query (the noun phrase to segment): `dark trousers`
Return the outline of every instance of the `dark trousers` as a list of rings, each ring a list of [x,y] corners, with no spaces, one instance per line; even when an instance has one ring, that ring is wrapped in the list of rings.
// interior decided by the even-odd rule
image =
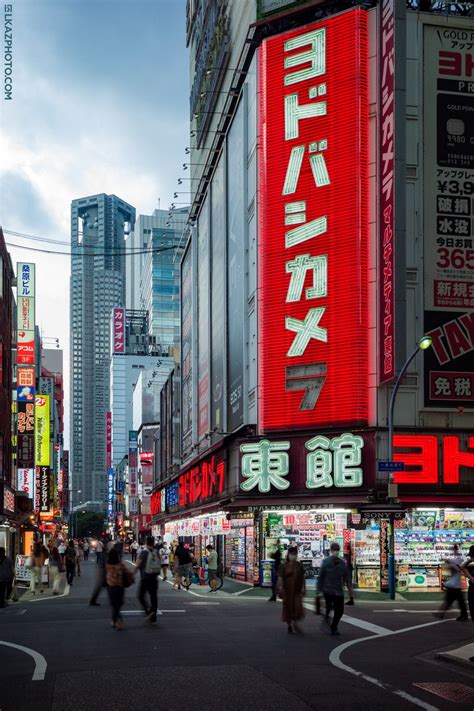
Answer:
[[[470,614],[472,622],[474,623],[474,584],[470,582],[468,590],[468,601]]]
[[[0,582],[0,607],[4,607],[5,606],[7,593],[8,583],[6,582]]]
[[[442,606],[442,612],[448,611],[455,601],[458,603],[460,611],[460,616],[467,619],[467,610],[462,590],[459,588],[446,588],[445,593],[445,599]]]
[[[75,562],[72,562],[66,561],[66,579],[68,584],[72,584],[73,579],[75,574]]]
[[[121,613],[120,611],[123,604],[124,596],[124,588],[119,586],[108,587],[109,598],[112,610],[112,620],[114,623],[121,619]]]
[[[331,624],[331,630],[335,631],[337,628],[344,611],[344,596],[328,594],[324,592],[324,596],[326,604],[326,618],[328,618],[331,611],[333,611],[333,616]]]
[[[137,555],[137,550],[133,549],[131,549],[131,558],[132,562],[136,561]]]
[[[103,553],[99,551],[97,551],[96,554],[96,563],[98,564],[102,564],[103,560]]]
[[[158,605],[157,595],[158,585],[157,577],[153,575],[148,575],[144,574],[141,580],[139,591],[139,601],[145,611],[150,614],[150,621],[156,621],[156,616]],[[150,606],[147,605],[146,598],[147,592],[150,599]]]
[[[103,587],[105,587],[105,568],[101,566],[98,570],[97,573],[95,586],[91,596],[90,603],[96,603],[99,595]]]

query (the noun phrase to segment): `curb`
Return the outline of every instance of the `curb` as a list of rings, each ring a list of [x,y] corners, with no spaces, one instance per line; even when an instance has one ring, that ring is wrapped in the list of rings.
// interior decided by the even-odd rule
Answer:
[[[438,652],[435,654],[435,658],[465,668],[472,670],[474,669],[474,644],[472,643],[448,651]]]

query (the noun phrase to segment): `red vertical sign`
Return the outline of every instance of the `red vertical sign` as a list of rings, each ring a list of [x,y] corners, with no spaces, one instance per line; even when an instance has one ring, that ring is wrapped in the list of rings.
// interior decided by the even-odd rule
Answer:
[[[368,416],[368,197],[367,168],[368,95],[367,12],[355,10],[266,39],[260,48],[259,165],[259,420],[263,431],[335,424],[366,424]]]
[[[395,33],[394,0],[382,0],[379,8],[380,16],[380,55],[381,59],[380,98],[380,127],[379,150],[380,161],[379,168],[380,181],[379,242],[379,262],[378,267],[379,277],[379,340],[380,344],[379,361],[379,383],[389,382],[395,375],[395,260],[394,256],[395,242],[395,90]]]

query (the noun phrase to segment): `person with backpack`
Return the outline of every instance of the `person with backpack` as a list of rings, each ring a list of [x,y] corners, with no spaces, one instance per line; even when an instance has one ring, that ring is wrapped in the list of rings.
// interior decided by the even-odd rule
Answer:
[[[154,538],[150,535],[146,540],[146,547],[140,554],[137,561],[137,567],[140,571],[141,579],[139,590],[139,600],[146,614],[148,623],[152,625],[156,624],[158,601],[157,597],[158,591],[158,576],[161,569],[159,557],[154,545]],[[148,593],[149,599],[149,605],[147,604],[146,597]]]
[[[65,552],[66,578],[68,584],[71,586],[75,573],[76,569],[77,555],[74,542],[71,538]]]
[[[330,547],[330,556],[324,559],[321,566],[317,586],[317,596],[324,595],[326,606],[325,620],[329,627],[331,635],[339,635],[338,624],[344,613],[344,594],[343,583],[347,586],[351,601],[353,601],[353,591],[348,568],[344,560],[339,557],[340,553],[340,547],[337,542],[333,542]],[[330,621],[330,614],[333,610],[333,616]]]
[[[208,553],[207,558],[207,565],[209,582],[210,588],[210,592],[217,592],[218,578],[218,553],[210,543],[206,548]]]
[[[192,574],[192,557],[189,548],[185,547],[182,541],[179,541],[178,545],[174,551],[175,567],[177,562],[176,582],[178,590],[181,590],[181,585],[183,577],[186,579],[190,578]]]

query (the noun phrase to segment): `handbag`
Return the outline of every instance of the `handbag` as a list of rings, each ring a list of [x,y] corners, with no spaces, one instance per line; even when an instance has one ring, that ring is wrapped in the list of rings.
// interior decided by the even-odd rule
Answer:
[[[127,588],[134,584],[134,578],[132,574],[124,567],[123,566],[122,575],[122,583],[124,588]]]
[[[32,568],[34,564],[32,556],[27,556],[25,560],[25,567],[30,569]]]

